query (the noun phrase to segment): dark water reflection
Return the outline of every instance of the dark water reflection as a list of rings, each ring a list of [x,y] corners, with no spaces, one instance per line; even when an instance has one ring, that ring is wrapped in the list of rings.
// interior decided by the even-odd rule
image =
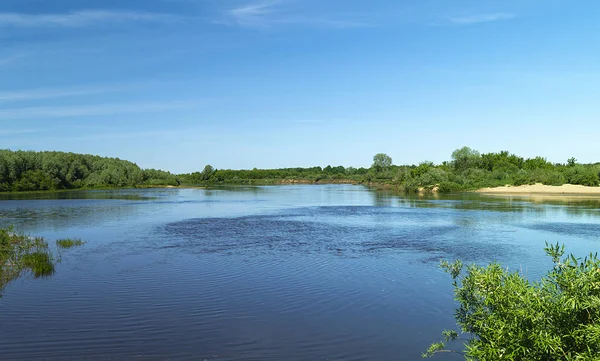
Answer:
[[[532,278],[542,273],[550,263],[543,255],[544,241],[567,243],[569,250],[584,254],[598,249],[599,205],[596,200],[533,202],[522,199],[485,198],[475,195],[404,198],[393,194],[375,193],[359,186],[335,185],[327,186],[239,187],[223,189],[142,190],[77,192],[0,202],[0,226],[14,224],[25,231],[53,239],[73,235],[89,241],[84,247],[66,251],[54,277],[44,280],[22,279],[9,286],[0,302],[0,360],[406,360],[416,360],[429,343],[438,339],[440,331],[452,326],[453,301],[449,279],[436,267],[441,257],[481,263],[497,260],[510,266],[524,268]]]

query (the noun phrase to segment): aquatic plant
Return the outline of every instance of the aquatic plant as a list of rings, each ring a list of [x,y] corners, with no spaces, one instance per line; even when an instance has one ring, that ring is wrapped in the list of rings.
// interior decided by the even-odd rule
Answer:
[[[15,232],[11,227],[6,229],[0,229],[0,295],[5,286],[10,282],[18,277],[25,271],[29,270],[36,278],[49,276],[54,273],[54,257],[48,248],[48,245],[43,238],[37,237],[33,237]]]
[[[56,241],[56,245],[60,248],[66,249],[78,246],[85,244],[85,242],[80,239],[76,238],[63,238],[65,239],[60,239]]]

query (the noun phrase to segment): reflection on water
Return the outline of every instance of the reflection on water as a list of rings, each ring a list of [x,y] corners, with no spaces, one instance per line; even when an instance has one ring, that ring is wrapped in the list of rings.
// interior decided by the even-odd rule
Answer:
[[[523,267],[531,277],[538,277],[550,264],[543,251],[544,241],[566,243],[569,250],[584,255],[598,247],[598,199],[535,200],[492,197],[468,194],[407,197],[349,185],[295,186],[239,187],[204,189],[160,189],[46,193],[4,197],[0,204],[0,226],[14,224],[21,229],[50,239],[75,236],[89,241],[84,247],[71,250],[52,278],[41,280],[23,279],[10,285],[0,303],[0,358],[10,360],[54,359],[61,360],[374,360],[417,359],[430,342],[439,339],[440,331],[453,325],[453,305],[450,279],[436,267],[441,257],[481,263],[497,260],[511,267]]]

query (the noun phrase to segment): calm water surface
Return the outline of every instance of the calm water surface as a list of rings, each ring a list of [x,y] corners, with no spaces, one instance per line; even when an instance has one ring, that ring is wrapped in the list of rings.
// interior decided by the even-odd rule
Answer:
[[[460,258],[469,262],[485,263],[494,260],[522,269],[531,277],[539,276],[551,263],[543,254],[544,241],[566,243],[569,250],[581,255],[600,249],[600,205],[596,200],[536,203],[517,199],[485,198],[474,195],[430,199],[406,198],[374,192],[359,186],[331,185],[319,186],[244,187],[224,189],[169,189],[73,192],[0,199],[0,226],[14,225],[25,232],[46,237],[51,243],[59,237],[79,237],[89,241],[83,247],[64,251],[55,275],[47,279],[21,278],[7,287],[0,302],[0,360],[417,360],[430,343],[438,340],[441,330],[452,327],[453,300],[449,277],[438,269],[439,260]]]

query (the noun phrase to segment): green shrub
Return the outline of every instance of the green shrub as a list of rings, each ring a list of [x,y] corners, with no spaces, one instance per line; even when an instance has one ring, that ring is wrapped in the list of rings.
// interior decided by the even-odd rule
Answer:
[[[591,254],[582,260],[571,255],[564,258],[564,246],[546,244],[545,251],[554,261],[554,267],[539,282],[531,282],[518,272],[511,272],[495,262],[486,267],[471,265],[464,269],[462,262],[442,262],[442,267],[452,276],[456,300],[459,304],[455,317],[461,333],[466,334],[468,338],[462,351],[468,360],[573,360],[599,360],[600,350],[600,260],[596,254]],[[433,344],[422,356],[427,357],[440,352],[454,352],[446,349],[447,343],[459,339],[459,331],[443,331],[445,341]]]
[[[448,176],[446,172],[440,169],[436,168],[430,168],[424,173],[420,175],[418,181],[421,186],[432,186],[448,180]]]
[[[518,186],[522,185],[531,184],[533,181],[531,177],[530,173],[524,170],[520,170],[514,175],[513,180],[513,185]]]
[[[415,179],[411,179],[411,180],[403,184],[402,189],[405,193],[416,193],[418,192],[420,187],[418,181]]]
[[[572,184],[588,186],[598,186],[600,182],[597,171],[591,167],[587,167],[580,165],[576,165],[571,167],[566,168],[565,172],[565,176],[568,183]]]
[[[460,184],[453,182],[445,181],[438,184],[438,191],[441,193],[447,193],[454,192],[462,190],[462,186]]]
[[[539,182],[543,183],[545,185],[559,186],[565,184],[566,180],[563,174],[557,171],[547,171],[539,178]]]

